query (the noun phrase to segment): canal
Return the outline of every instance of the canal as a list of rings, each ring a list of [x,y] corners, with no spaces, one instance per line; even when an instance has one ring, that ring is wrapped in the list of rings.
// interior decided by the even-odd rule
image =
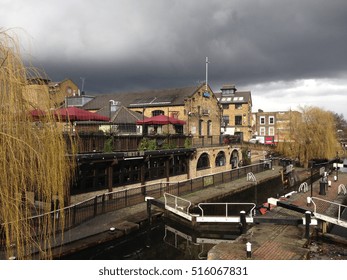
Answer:
[[[240,235],[240,229],[238,224],[217,225],[211,230],[197,232],[178,223],[174,223],[168,220],[163,217],[149,229],[143,230],[126,236],[125,238],[102,244],[95,247],[86,249],[69,256],[65,256],[64,259],[85,260],[193,260],[206,259],[208,251],[214,246],[220,242],[231,242]],[[261,205],[266,202],[268,197],[278,197],[298,188],[298,183],[291,188],[283,186],[280,176],[264,183],[256,184],[252,187],[246,190],[224,198],[223,201],[212,201],[215,202],[241,202],[254,203],[257,205]],[[236,216],[242,209],[234,207],[233,212]]]

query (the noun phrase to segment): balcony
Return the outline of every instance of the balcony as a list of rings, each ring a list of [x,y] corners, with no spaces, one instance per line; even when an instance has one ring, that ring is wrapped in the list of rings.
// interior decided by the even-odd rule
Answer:
[[[142,145],[142,147],[147,147],[142,143],[147,142],[151,143],[150,147],[146,149],[155,150],[167,149],[188,148],[194,148],[226,145],[221,136],[220,135],[210,136],[200,136],[194,137],[181,134],[151,135],[141,136],[143,135],[110,135],[99,133],[81,133],[73,135],[63,134],[67,144],[68,153],[72,153],[72,148],[74,143],[77,153],[81,154],[85,153],[106,152],[111,152],[138,151]]]

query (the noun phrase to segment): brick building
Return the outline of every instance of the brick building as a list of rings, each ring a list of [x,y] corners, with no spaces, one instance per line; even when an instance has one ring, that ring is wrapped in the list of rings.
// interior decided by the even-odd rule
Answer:
[[[253,128],[253,136],[259,136],[264,137],[264,144],[272,144],[286,141],[290,141],[290,125],[291,119],[295,116],[299,116],[301,112],[289,110],[289,111],[265,112],[261,110],[253,114],[254,123]]]
[[[250,91],[237,91],[236,86],[232,84],[230,85],[225,85],[221,88],[221,92],[217,93],[216,94],[221,105],[223,110],[222,117],[222,133],[226,134],[239,136],[241,140],[249,140],[252,135],[252,100]]]
[[[215,95],[209,86],[203,85],[180,88],[153,90],[96,95],[94,99],[87,103],[83,108],[90,111],[101,113],[106,116],[110,116],[113,114],[112,109],[112,104],[116,103],[129,109],[142,114],[144,118],[159,115],[164,115],[176,118],[186,122],[181,133],[194,136],[219,136],[221,127],[221,108]],[[158,133],[170,133],[173,131],[157,130]]]

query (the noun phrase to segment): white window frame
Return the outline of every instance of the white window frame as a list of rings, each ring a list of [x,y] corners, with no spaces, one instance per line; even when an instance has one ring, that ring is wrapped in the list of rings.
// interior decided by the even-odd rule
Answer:
[[[269,116],[268,121],[269,124],[275,124],[275,117],[273,116]],[[271,121],[272,119],[272,123]]]
[[[273,127],[269,127],[268,130],[269,135],[268,133],[269,136],[274,136],[275,128]]]
[[[260,116],[259,119],[260,124],[265,125],[265,116]]]
[[[266,132],[266,128],[264,127],[260,127],[259,130],[259,135],[261,136],[265,136]]]

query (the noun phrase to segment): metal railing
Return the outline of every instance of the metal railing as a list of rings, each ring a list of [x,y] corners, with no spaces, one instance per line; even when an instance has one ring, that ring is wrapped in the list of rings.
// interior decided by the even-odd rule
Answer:
[[[226,218],[230,217],[234,217],[237,213],[230,213],[230,210],[235,210],[228,207],[231,206],[239,206],[243,208],[244,206],[248,206],[248,209],[242,209],[242,211],[245,211],[249,213],[249,217],[253,217],[255,215],[255,211],[256,205],[255,203],[200,203],[199,202],[198,207],[201,211],[201,217],[222,217]],[[205,211],[206,209],[202,208],[205,206],[212,206],[213,210],[213,214],[206,215]],[[216,207],[220,209],[221,209],[222,214],[221,215],[217,215],[215,214],[216,210]]]
[[[347,227],[347,219],[343,219],[342,220],[341,215],[343,211],[347,211],[347,205],[345,205],[331,201],[326,200],[316,197],[311,197],[309,202],[312,202],[314,210],[314,215],[318,218],[326,221],[332,223],[345,227]]]

